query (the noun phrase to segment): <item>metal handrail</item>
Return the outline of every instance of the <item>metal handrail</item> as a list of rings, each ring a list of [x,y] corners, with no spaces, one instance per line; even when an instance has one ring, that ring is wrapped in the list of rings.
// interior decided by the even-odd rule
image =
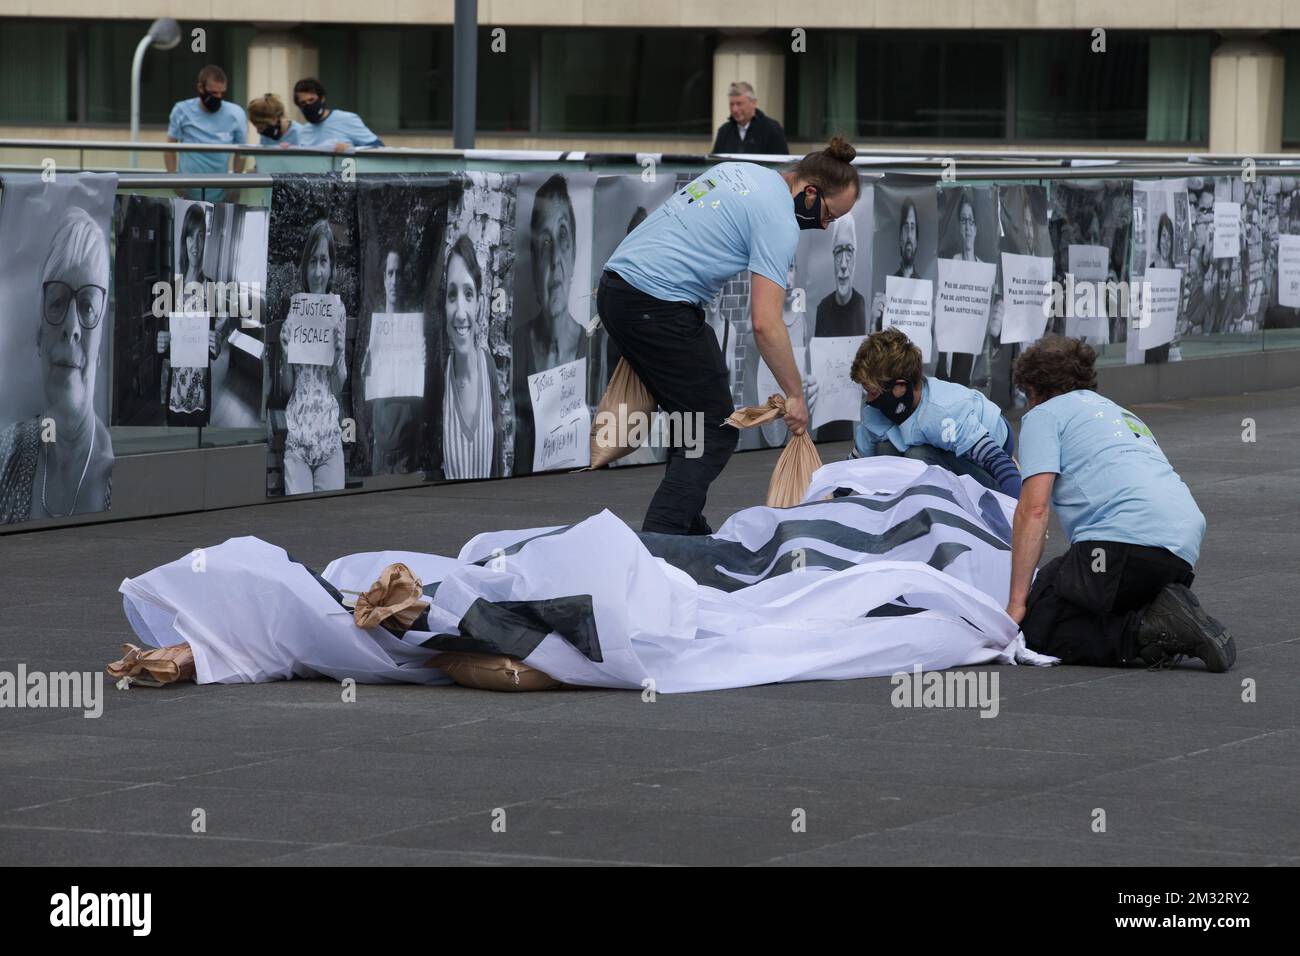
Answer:
[[[895,158],[937,163],[947,160],[997,162],[1059,162],[1080,161],[1133,162],[1240,162],[1248,158],[1256,162],[1300,162],[1300,152],[1251,154],[1161,150],[1112,152],[1097,150],[1039,150],[1001,149],[997,147],[953,149],[915,147],[875,148],[863,143],[856,164],[871,166],[873,158]],[[132,152],[213,152],[245,155],[274,154],[335,156],[339,154],[328,148],[290,147],[284,150],[252,144],[202,144],[105,140],[54,140],[0,138],[0,149],[98,150]],[[384,146],[364,148],[356,152],[367,155],[392,157],[462,159],[488,158],[494,154],[509,154],[510,158],[525,162],[531,160],[552,162],[560,159],[578,161],[602,156],[663,155],[650,150],[550,150],[486,149],[462,150],[445,148]],[[674,155],[684,161],[735,158],[759,162],[785,163],[800,156],[777,156],[700,153]]]
[[[955,181],[973,181],[985,179],[1039,179],[1064,180],[1129,178],[1134,179],[1180,177],[1199,174],[1209,176],[1240,175],[1248,168],[1243,165],[1189,165],[1144,167],[1125,165],[1078,167],[1054,167],[964,168],[959,165],[954,172]],[[118,176],[118,187],[140,189],[202,188],[270,188],[275,178],[265,174],[215,174],[204,176],[172,174],[124,173]],[[1300,167],[1255,165],[1252,171],[1258,176],[1300,176]],[[867,173],[882,175],[886,172],[898,176],[935,179],[934,171],[918,170],[883,170],[876,168]]]

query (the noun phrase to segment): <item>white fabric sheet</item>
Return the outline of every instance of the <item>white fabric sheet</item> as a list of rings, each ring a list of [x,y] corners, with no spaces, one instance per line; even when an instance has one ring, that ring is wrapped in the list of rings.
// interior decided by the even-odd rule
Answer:
[[[143,642],[157,647],[187,641],[194,647],[198,682],[254,682],[316,676],[371,682],[447,683],[423,641],[459,633],[458,624],[474,602],[521,602],[589,595],[599,653],[586,655],[554,630],[541,639],[524,661],[569,684],[640,689],[651,679],[657,692],[687,692],[788,681],[886,676],[921,665],[925,670],[991,663],[1054,663],[1054,659],[1029,652],[1003,608],[1007,597],[1012,500],[964,478],[914,460],[890,457],[836,462],[816,471],[805,503],[792,509],[750,508],[736,513],[709,539],[640,535],[607,510],[568,527],[489,532],[471,539],[456,558],[407,551],[361,552],[333,560],[321,576],[340,591],[365,591],[391,562],[405,562],[432,592],[428,629],[397,638],[382,629],[362,630],[309,571],[276,546],[248,536],[205,548],[122,583],[126,616]],[[853,494],[824,501],[839,487]]]

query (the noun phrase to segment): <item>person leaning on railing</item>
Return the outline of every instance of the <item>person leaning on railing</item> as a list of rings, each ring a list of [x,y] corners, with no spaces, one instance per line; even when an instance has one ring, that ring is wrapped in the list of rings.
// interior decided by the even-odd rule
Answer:
[[[197,96],[176,102],[170,114],[167,141],[173,143],[243,145],[246,141],[247,118],[242,107],[225,100],[227,76],[219,66],[207,65],[200,70],[196,84]],[[164,162],[168,172],[197,175],[222,174],[231,169],[236,173],[244,172],[245,157],[214,151],[185,151],[178,158],[175,152],[164,152]],[[226,197],[223,189],[205,189],[200,196],[196,190],[190,197],[222,202]]]
[[[247,110],[249,121],[258,132],[261,146],[285,148],[299,144],[302,125],[287,118],[284,104],[274,93],[267,93],[250,101]]]

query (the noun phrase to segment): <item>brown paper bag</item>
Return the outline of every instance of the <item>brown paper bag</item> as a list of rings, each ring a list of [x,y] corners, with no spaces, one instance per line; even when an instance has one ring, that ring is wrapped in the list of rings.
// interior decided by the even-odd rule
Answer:
[[[358,597],[354,611],[354,620],[358,626],[365,628],[380,626],[399,636],[407,631],[423,611],[427,610],[431,604],[423,596],[422,583],[405,564],[396,563],[385,568],[376,582],[364,593]]]
[[[192,649],[187,642],[160,648],[143,649],[133,644],[121,644],[123,658],[107,665],[106,672],[115,679],[129,677],[135,682],[148,686],[161,686],[183,680],[195,680],[195,666]]]
[[[635,451],[638,446],[620,444],[619,439],[626,436],[629,425],[619,428],[618,423],[635,421],[631,413],[643,418],[649,426],[658,404],[624,358],[620,358],[593,419],[590,441],[590,469],[601,468]]]
[[[806,431],[799,435],[791,435],[776,464],[769,485],[766,505],[770,507],[790,507],[799,504],[807,493],[812,474],[823,464],[810,435]],[[775,394],[770,396],[764,405],[738,408],[724,422],[738,428],[755,427],[775,420],[785,415],[785,398]]]
[[[433,658],[427,665],[443,670],[459,685],[472,688],[495,691],[520,692],[563,689],[565,685],[541,671],[509,656],[464,652],[444,652]]]

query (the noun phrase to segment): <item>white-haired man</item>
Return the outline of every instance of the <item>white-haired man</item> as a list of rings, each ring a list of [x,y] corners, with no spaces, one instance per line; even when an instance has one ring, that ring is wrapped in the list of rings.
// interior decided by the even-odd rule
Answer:
[[[719,127],[712,150],[716,154],[753,154],[790,155],[784,131],[779,122],[765,114],[757,108],[757,98],[751,84],[743,81],[731,83],[728,93],[730,118]]]

